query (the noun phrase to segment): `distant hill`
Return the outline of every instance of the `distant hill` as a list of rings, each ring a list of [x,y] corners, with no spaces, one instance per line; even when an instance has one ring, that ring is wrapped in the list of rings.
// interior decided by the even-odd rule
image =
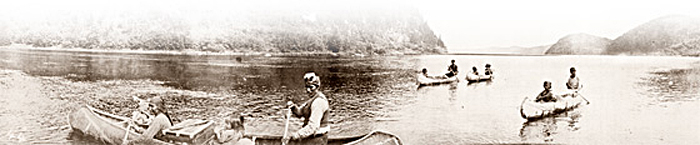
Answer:
[[[498,47],[493,47],[485,48],[460,51],[450,52],[451,53],[475,53],[496,54],[502,54],[523,55],[544,55],[544,52],[552,45],[544,45],[540,46],[526,47],[520,46]]]
[[[44,12],[38,11],[41,15],[29,18],[20,13],[4,13],[0,26],[0,45],[25,44],[37,47],[51,47],[120,50],[167,50],[171,51],[190,50],[213,52],[268,53],[331,53],[377,55],[410,54],[433,54],[446,53],[446,48],[442,41],[432,30],[416,8],[397,4],[381,5],[370,8],[345,6],[339,2],[310,9],[307,5],[294,2],[295,6],[283,5],[281,10],[270,10],[266,5],[240,6],[234,5],[223,7],[204,8],[196,9],[185,6],[175,7],[157,7],[160,9],[105,9],[105,12],[93,12],[85,10],[71,10],[52,12]]]
[[[573,35],[568,35],[562,38],[556,43],[549,48],[544,54],[551,54],[572,55],[599,55],[604,53],[607,47],[611,42],[611,40],[607,38],[595,36],[587,34],[571,34]]]
[[[621,36],[612,41],[605,53],[613,55],[621,54],[638,55],[692,55],[697,56],[700,52],[700,18],[696,17],[675,15],[671,16],[666,16],[652,20],[633,29],[625,33]]]

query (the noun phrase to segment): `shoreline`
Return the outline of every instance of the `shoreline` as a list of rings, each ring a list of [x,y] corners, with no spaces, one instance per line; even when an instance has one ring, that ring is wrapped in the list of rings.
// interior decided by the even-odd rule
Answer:
[[[289,53],[275,52],[238,52],[228,51],[216,52],[196,50],[191,49],[185,50],[141,50],[119,49],[95,49],[75,48],[51,47],[36,47],[22,44],[0,45],[0,50],[32,50],[41,51],[64,52],[89,53],[120,54],[149,55],[178,55],[201,56],[254,56],[277,57],[300,57],[304,56],[317,57],[366,57],[389,56],[405,56],[428,55],[460,55],[483,56],[513,56],[536,57],[547,57],[570,56],[592,56],[615,57],[662,57],[685,58],[700,58],[700,56],[678,55],[627,55],[623,54],[617,55],[606,55],[602,54],[598,55],[574,55],[552,54],[523,54],[507,52],[456,52],[452,53],[448,52],[440,54],[441,53],[428,53],[406,52],[400,52],[382,55],[376,54],[343,53],[323,52],[293,52]]]
[[[419,55],[435,55],[437,54],[412,52],[400,52],[382,55],[378,54],[345,53],[323,52],[292,52],[288,53],[278,52],[238,52],[228,51],[216,52],[196,50],[191,49],[185,50],[141,50],[119,49],[95,49],[75,48],[51,47],[35,47],[30,45],[18,44],[12,44],[10,45],[0,46],[0,49],[9,50],[33,50],[44,51],[67,52],[92,53],[124,54],[151,55],[185,55],[208,56],[263,56],[267,57],[304,56],[321,56],[344,57],[361,57],[384,56]],[[445,53],[441,55],[449,55],[449,53]]]

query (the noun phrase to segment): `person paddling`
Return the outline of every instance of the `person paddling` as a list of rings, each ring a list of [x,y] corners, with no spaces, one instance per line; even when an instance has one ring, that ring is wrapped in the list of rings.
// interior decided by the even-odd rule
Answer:
[[[479,74],[477,70],[477,68],[478,67],[474,66],[472,68],[472,73],[473,75],[477,75],[478,77]]]
[[[291,100],[287,103],[294,115],[305,119],[301,129],[282,138],[282,142],[286,144],[291,140],[299,140],[311,144],[319,144],[323,145],[327,144],[328,138],[327,134],[330,130],[330,108],[328,100],[324,94],[319,90],[321,83],[320,78],[312,70],[304,75],[304,80],[307,93],[310,99],[306,101],[300,106],[295,105]]]
[[[458,75],[458,68],[456,64],[455,65],[455,60],[453,60],[455,59],[451,60],[451,65],[448,66],[448,70],[449,72],[445,75],[448,77],[452,77]]]
[[[545,81],[543,85],[544,89],[536,98],[535,102],[555,102],[557,101],[553,94],[552,95],[551,88],[551,82],[547,81]]]
[[[567,89],[572,90],[578,90],[582,87],[581,86],[579,82],[579,78],[576,75],[576,70],[573,66],[572,68],[571,66],[570,71],[571,74],[566,84],[567,88]]]

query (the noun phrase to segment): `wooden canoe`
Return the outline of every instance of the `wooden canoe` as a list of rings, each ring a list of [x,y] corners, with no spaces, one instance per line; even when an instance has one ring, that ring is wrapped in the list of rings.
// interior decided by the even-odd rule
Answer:
[[[108,113],[98,109],[89,106],[85,106],[74,112],[69,115],[69,123],[73,130],[81,132],[82,134],[94,137],[97,139],[109,144],[122,144],[124,140],[125,135],[129,141],[134,140],[141,135],[132,130],[126,131],[128,124],[127,122],[128,118]],[[160,140],[152,139],[148,144],[170,144]]]
[[[444,77],[446,76],[438,77],[427,77],[422,75],[418,75],[417,79],[420,86],[434,85],[445,84],[459,81],[458,77],[455,76],[451,77]]]
[[[488,81],[492,80],[493,76],[491,75],[481,75],[467,74],[466,80],[469,82],[477,82]]]
[[[537,119],[558,114],[564,112],[574,109],[580,106],[586,102],[582,96],[576,92],[572,91],[568,91],[559,95],[554,95],[558,98],[556,102],[548,102],[544,103],[540,102],[535,102],[536,97],[526,97],[521,104],[520,113],[522,118],[530,120]]]
[[[123,144],[125,136],[127,141],[132,141],[140,137],[140,134],[132,130],[126,131],[128,125],[127,121],[129,118],[112,114],[86,105],[78,110],[69,115],[69,123],[74,131],[78,131],[84,135],[90,136],[109,144]],[[203,144],[214,138],[213,126],[213,122],[205,120],[189,119],[177,124],[172,127],[162,131],[164,135],[159,138],[143,141],[139,141],[138,144]],[[146,128],[149,126],[140,126]]]
[[[329,137],[327,145],[401,145],[403,144],[398,136],[392,134],[388,132],[375,130],[367,134],[353,136],[337,137]],[[282,136],[268,135],[246,135],[245,138],[248,138],[254,141],[256,145],[281,145]],[[291,140],[287,145],[296,145],[311,144],[300,141]]]

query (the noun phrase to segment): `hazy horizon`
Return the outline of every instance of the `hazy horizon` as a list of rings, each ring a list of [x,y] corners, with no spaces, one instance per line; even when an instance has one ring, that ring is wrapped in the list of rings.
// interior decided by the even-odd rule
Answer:
[[[6,7],[1,10],[0,17],[9,19],[16,18],[25,20],[38,19],[53,19],[48,15],[55,15],[77,13],[91,14],[108,13],[112,11],[161,11],[170,12],[174,15],[188,15],[192,17],[213,17],[246,11],[248,9],[269,9],[269,12],[290,10],[319,11],[326,11],[344,8],[356,8],[369,10],[376,9],[399,9],[412,6],[418,9],[435,34],[441,37],[449,51],[475,50],[496,47],[508,47],[513,46],[528,47],[555,44],[558,39],[570,34],[583,33],[614,39],[632,28],[656,18],[669,15],[684,15],[699,16],[700,12],[691,3],[678,0],[654,1],[649,2],[635,1],[605,1],[601,0],[585,1],[567,1],[545,0],[523,1],[509,0],[485,1],[418,0],[400,1],[395,0],[379,1],[362,0],[358,1],[335,1],[331,2],[316,0],[292,1],[273,0],[253,1],[236,1],[216,0],[192,1],[179,0],[169,1],[149,1],[143,2],[135,0],[115,1],[85,0],[70,0],[60,1],[38,0],[6,2]],[[203,12],[197,13],[186,13],[193,10]]]

